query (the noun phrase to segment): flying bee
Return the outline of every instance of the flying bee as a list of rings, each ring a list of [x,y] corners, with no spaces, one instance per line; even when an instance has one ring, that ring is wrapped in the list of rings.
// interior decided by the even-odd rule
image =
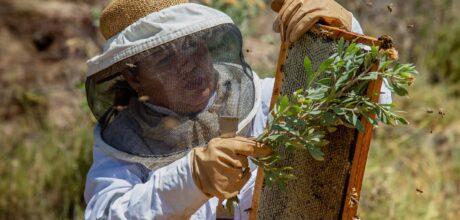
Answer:
[[[393,3],[391,3],[387,6],[387,10],[391,13],[393,12],[394,7]]]
[[[127,66],[130,68],[136,68],[136,65],[131,63],[126,63],[126,67]]]
[[[444,108],[440,108],[438,111],[438,113],[443,119],[446,114],[443,109]]]
[[[423,194],[424,192],[422,189],[418,188],[416,188],[416,192],[420,194]]]
[[[366,4],[368,7],[373,7],[373,5],[374,5],[372,1],[367,1]]]
[[[151,98],[149,96],[143,95],[138,98],[139,102],[145,102],[149,100]]]

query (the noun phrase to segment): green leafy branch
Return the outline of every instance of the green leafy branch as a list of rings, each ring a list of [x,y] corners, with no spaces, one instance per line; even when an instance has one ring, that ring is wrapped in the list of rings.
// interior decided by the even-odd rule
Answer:
[[[306,149],[315,160],[322,161],[325,156],[321,149],[329,143],[324,136],[337,130],[337,126],[341,125],[356,129],[363,133],[364,127],[361,121],[362,116],[373,125],[377,126],[379,122],[389,125],[403,125],[409,123],[394,110],[392,104],[383,104],[372,102],[366,93],[370,81],[376,80],[380,77],[386,80],[389,89],[395,94],[405,97],[408,93],[407,88],[412,84],[417,72],[412,64],[400,64],[390,59],[388,53],[384,51],[379,51],[377,47],[373,47],[369,50],[364,50],[360,45],[352,43],[347,47],[342,39],[338,46],[338,52],[320,64],[317,70],[313,70],[311,61],[306,57],[304,62],[305,72],[307,76],[306,89],[300,89],[289,95],[280,97],[270,115],[268,125],[264,133],[258,137],[258,141],[272,147],[275,153],[269,157],[252,159],[254,163],[264,170],[266,183],[271,184],[277,183],[283,189],[287,181],[296,178],[290,172],[293,167],[277,167],[276,164],[284,159],[279,153],[277,149],[284,148],[289,152]]]

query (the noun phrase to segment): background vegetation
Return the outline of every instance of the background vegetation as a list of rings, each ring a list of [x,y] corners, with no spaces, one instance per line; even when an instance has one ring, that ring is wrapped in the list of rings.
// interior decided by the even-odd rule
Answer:
[[[91,163],[92,133],[94,121],[86,105],[83,85],[86,68],[85,61],[98,53],[103,41],[97,30],[97,17],[108,0],[0,0],[0,201],[0,219],[53,219],[82,218],[85,205],[82,197],[86,173]],[[460,106],[459,90],[460,76],[460,21],[457,14],[460,2],[455,0],[435,0],[431,1],[413,0],[400,1],[378,0],[342,0],[338,1],[352,11],[362,24],[367,34],[377,36],[388,34],[393,36],[404,61],[414,62],[421,73],[408,98],[394,100],[406,113],[411,125],[397,128],[379,127],[373,141],[366,173],[359,215],[364,219],[457,219],[460,215],[460,118],[456,111]],[[228,12],[241,26],[245,36],[245,54],[249,62],[260,75],[267,76],[273,74],[278,48],[278,36],[271,31],[271,23],[275,14],[269,10],[266,0],[241,1],[231,0],[200,1]]]

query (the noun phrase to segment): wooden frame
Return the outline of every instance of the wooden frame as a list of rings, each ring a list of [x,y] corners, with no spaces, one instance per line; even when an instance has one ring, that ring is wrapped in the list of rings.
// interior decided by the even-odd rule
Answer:
[[[346,196],[342,208],[341,219],[352,219],[356,216],[364,174],[365,167],[367,160],[370,144],[372,137],[373,126],[364,118],[360,120],[365,127],[365,131],[358,133],[351,167],[347,184]],[[378,46],[382,49],[390,49],[386,47],[391,47],[392,43],[385,40],[387,39],[378,39],[354,33],[337,28],[318,24],[312,31],[319,33],[333,39],[338,39],[343,38],[347,41],[351,41],[371,46]],[[282,42],[280,48],[275,77],[275,81],[270,106],[270,111],[273,107],[280,94],[283,80],[283,66],[285,62],[288,49],[290,45],[286,42]],[[252,203],[248,219],[253,220],[257,219],[259,204],[263,186],[264,174],[262,169],[258,169],[257,175],[254,187]],[[367,95],[374,102],[378,101],[382,83],[382,79],[380,78],[371,82],[367,91]]]

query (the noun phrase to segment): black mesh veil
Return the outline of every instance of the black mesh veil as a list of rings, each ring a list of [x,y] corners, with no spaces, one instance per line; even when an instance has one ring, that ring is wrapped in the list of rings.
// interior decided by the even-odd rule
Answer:
[[[242,51],[242,35],[234,24],[222,24],[168,42],[156,47],[137,54],[113,65],[87,78],[86,89],[89,107],[101,125],[104,140],[110,145],[120,151],[134,155],[146,157],[158,157],[181,156],[191,148],[205,144],[209,140],[222,134],[223,126],[219,122],[223,118],[229,118],[239,123],[238,129],[241,135],[247,133],[249,129],[248,117],[254,114],[255,96],[254,74],[244,59]],[[153,167],[159,164],[147,165]]]
[[[186,36],[145,51],[115,64],[104,70],[87,78],[86,83],[87,100],[91,110],[95,117],[99,120],[110,109],[114,106],[115,94],[109,91],[115,81],[124,80],[121,75],[122,71],[129,70],[135,68],[137,63],[149,57],[155,56],[163,51],[176,47],[175,43],[179,41],[196,42],[204,43],[214,64],[223,63],[227,63],[237,65],[241,67],[243,73],[248,79],[252,79],[252,73],[249,66],[245,62],[242,51],[242,37],[240,32],[236,26],[232,24],[223,24],[218,26],[200,31],[191,35]]]

